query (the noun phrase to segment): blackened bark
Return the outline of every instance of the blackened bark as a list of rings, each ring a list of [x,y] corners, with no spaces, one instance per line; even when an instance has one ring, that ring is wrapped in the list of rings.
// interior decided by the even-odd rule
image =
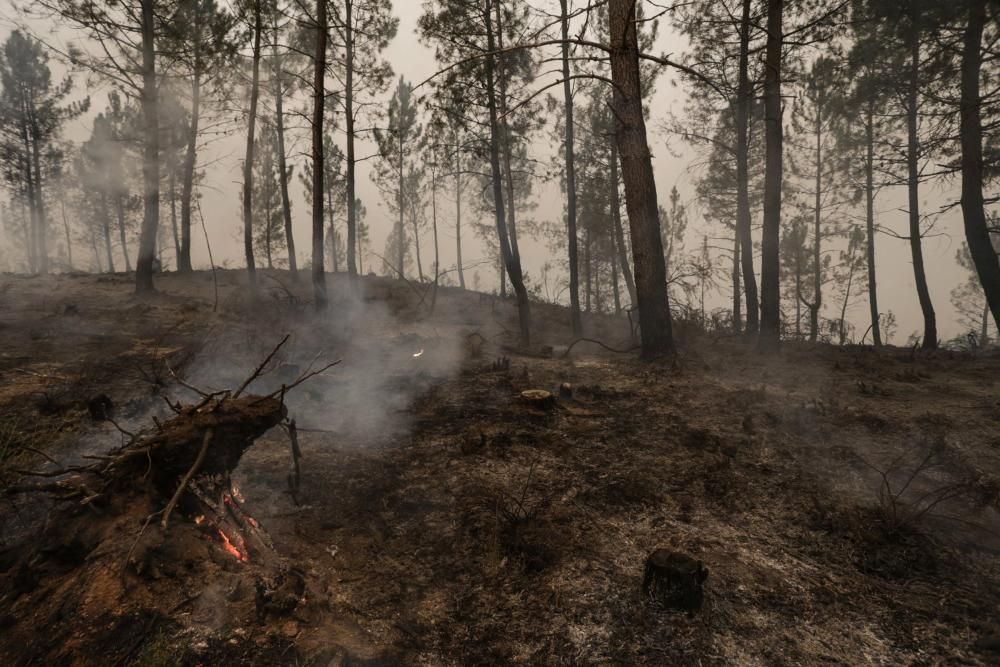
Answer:
[[[282,210],[289,269],[293,280],[298,280],[296,253],[292,227],[291,208],[288,187],[288,172],[286,160],[284,128],[282,63],[278,54],[278,33],[277,18],[275,18],[274,35],[272,49],[273,59],[275,63],[274,74],[275,117],[278,155],[279,184],[282,203]]]
[[[759,327],[759,309],[757,285],[753,262],[753,247],[749,198],[749,124],[751,93],[751,86],[749,80],[749,43],[751,26],[750,13],[752,0],[743,0],[741,24],[736,127],[737,135],[737,210],[736,233],[740,247],[740,256],[743,287],[745,291],[746,309],[746,334],[755,335]]]
[[[652,358],[673,352],[674,346],[668,297],[655,182],[643,113],[636,21],[636,0],[613,0],[609,3],[610,57],[612,76],[615,85],[614,106],[618,118],[617,137],[631,233],[643,358]]]
[[[159,220],[159,133],[158,94],[155,63],[155,27],[154,0],[141,0],[142,24],[142,64],[143,86],[142,94],[143,138],[144,211],[140,239],[139,252],[136,268],[136,292],[153,291],[153,264],[155,257],[157,232]]]
[[[312,263],[312,279],[314,291],[314,305],[318,311],[326,308],[328,301],[324,268],[324,220],[323,207],[324,185],[324,147],[323,142],[327,37],[328,26],[327,15],[327,0],[316,0],[316,31],[313,109],[312,128]]]
[[[868,297],[873,339],[873,346],[882,346],[880,321],[877,298],[877,287],[875,257],[874,190],[874,99],[869,99],[867,106],[865,120],[866,134],[865,183],[866,209],[866,233],[867,241],[866,245],[868,284]]]
[[[355,138],[353,100],[354,53],[353,20],[352,16],[353,0],[346,0],[344,29],[345,45],[345,68],[346,72],[345,91],[346,154],[347,235],[347,260],[349,276],[355,277],[359,274],[360,256],[360,245],[357,259],[355,255],[355,243],[360,244],[360,236],[357,229],[355,169]]]
[[[519,258],[512,252],[512,240],[508,233],[504,207],[504,200],[500,159],[500,124],[498,118],[495,76],[496,58],[495,54],[496,44],[490,8],[491,0],[486,1],[483,16],[486,29],[489,54],[485,61],[487,97],[487,102],[490,124],[489,151],[497,233],[502,262],[516,295],[519,313],[520,343],[523,348],[530,344],[530,307]]]
[[[810,314],[810,342],[816,342],[819,331],[819,315],[822,305],[822,279],[821,246],[822,232],[821,228],[822,198],[821,192],[823,168],[822,161],[822,132],[821,113],[823,105],[822,95],[818,100],[816,111],[815,128],[816,141],[815,150],[815,182],[814,205],[813,258],[813,301],[809,304]]]
[[[131,272],[132,268],[127,244],[126,225],[125,221],[124,198],[124,194],[118,194],[115,198],[115,203],[118,225],[121,246],[124,259],[125,269],[126,272]]]
[[[177,259],[177,271],[188,272],[192,271],[191,254],[191,236],[194,184],[200,116],[201,98],[202,41],[201,32],[201,2],[195,2],[196,12],[192,28],[194,32],[193,41],[193,60],[191,84],[191,117],[185,159],[183,165],[181,203],[181,249]]]
[[[967,243],[995,323],[1000,329],[1000,264],[992,244],[985,214],[983,196],[983,157],[982,150],[983,134],[981,116],[980,73],[982,62],[981,46],[986,15],[986,0],[970,0],[968,20],[963,40],[961,87],[961,138],[962,158],[961,162],[962,190],[961,202]],[[984,341],[986,328],[984,323]]]
[[[462,205],[462,175],[461,171],[462,167],[459,141],[456,140],[455,145],[456,156],[455,165],[455,194],[456,216],[455,230],[456,234],[456,263],[460,287],[465,290],[466,286],[464,275],[462,256],[461,223]]]
[[[763,232],[762,237],[761,306],[760,333],[758,344],[760,351],[774,351],[780,346],[780,270],[779,243],[781,212],[783,137],[780,80],[781,75],[782,27],[783,0],[768,0],[767,33],[764,93],[765,101],[766,153]]]
[[[636,287],[629,258],[629,250],[626,244],[621,216],[621,207],[619,190],[618,150],[616,141],[613,137],[610,143],[610,205],[615,232],[618,260],[629,296],[630,305],[633,309],[638,303],[636,292]]]
[[[243,195],[244,251],[250,288],[252,293],[256,293],[257,284],[252,232],[252,212],[253,166],[255,147],[255,136],[259,90],[259,76],[261,52],[261,35],[262,31],[261,0],[251,0],[253,4],[253,23],[252,72],[248,118],[248,126],[243,170],[244,174]]]
[[[111,229],[110,214],[108,210],[106,193],[101,192],[102,214],[102,222],[104,241],[109,273],[115,273],[115,269],[113,257],[111,235]]]
[[[919,112],[918,95],[920,80],[920,15],[915,3],[911,3],[911,20],[910,59],[908,76],[906,117],[907,127],[907,155],[909,223],[909,237],[916,289],[924,321],[924,335],[922,345],[923,349],[936,349],[938,345],[935,313],[931,300],[925,270],[922,248],[922,238],[919,203],[919,152],[918,119]]]
[[[562,72],[563,76],[565,139],[565,166],[567,197],[567,226],[571,323],[572,331],[575,336],[582,336],[582,322],[580,310],[577,223],[577,205],[574,146],[574,111],[569,60],[569,25],[568,0],[560,0],[561,11],[562,49]]]

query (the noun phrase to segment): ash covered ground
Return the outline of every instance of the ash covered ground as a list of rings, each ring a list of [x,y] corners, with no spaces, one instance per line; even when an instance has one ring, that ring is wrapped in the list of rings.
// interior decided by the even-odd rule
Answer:
[[[365,277],[359,298],[349,298],[346,278],[332,280],[333,305],[321,319],[311,312],[306,285],[274,271],[252,305],[241,273],[220,271],[217,309],[211,273],[161,276],[160,293],[137,299],[126,276],[0,277],[0,481],[5,487],[20,480],[19,471],[99,454],[166,413],[165,400],[195,400],[179,380],[210,392],[240,383],[286,333],[290,340],[249,391],[269,393],[317,362],[341,359],[341,364],[288,393],[287,408],[299,427],[301,481],[296,498],[288,491],[289,443],[282,429],[271,430],[247,451],[233,477],[282,558],[308,579],[308,599],[286,614],[254,614],[251,596],[239,593],[244,564],[198,553],[154,581],[104,572],[117,567],[103,541],[64,566],[33,573],[11,556],[51,527],[51,501],[32,495],[4,499],[0,526],[0,660],[5,664],[379,664],[390,665],[547,664],[994,664],[1000,657],[998,466],[1000,459],[1000,355],[787,344],[777,357],[761,357],[741,341],[681,328],[678,358],[651,364],[583,342],[561,354],[572,339],[562,307],[534,305],[533,350],[515,350],[516,314],[513,303],[477,293],[442,288],[430,313],[427,286]],[[692,555],[708,567],[703,608],[693,614],[653,609],[640,595],[644,559],[659,546]],[[592,316],[586,334],[616,347],[630,347],[628,322],[622,318]],[[149,508],[121,509],[123,532],[100,539],[127,540]],[[102,394],[111,401],[116,425],[92,419],[90,402]],[[523,400],[521,391],[547,390],[557,398],[541,405]]]

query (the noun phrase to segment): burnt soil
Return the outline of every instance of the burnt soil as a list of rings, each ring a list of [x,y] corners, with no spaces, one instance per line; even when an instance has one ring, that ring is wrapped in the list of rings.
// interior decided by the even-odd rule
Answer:
[[[47,598],[0,589],[0,664],[297,665],[649,664],[654,665],[909,664],[995,664],[1000,661],[1000,521],[996,512],[1000,455],[1000,355],[787,344],[777,356],[761,357],[737,338],[705,335],[680,322],[678,357],[651,363],[581,342],[563,359],[569,336],[564,308],[536,304],[533,349],[515,351],[516,311],[509,301],[452,288],[440,290],[432,315],[426,286],[368,277],[354,301],[345,277],[332,279],[333,305],[322,319],[312,313],[306,284],[274,271],[253,304],[241,273],[223,271],[215,310],[212,274],[160,275],[157,294],[135,298],[128,276],[0,277],[0,485],[16,482],[18,469],[44,467],[44,454],[69,463],[121,443],[118,429],[90,415],[92,399],[105,395],[121,428],[137,429],[165,410],[163,398],[190,397],[169,372],[205,388],[238,385],[286,332],[293,336],[258,388],[280,386],[318,357],[344,362],[294,391],[287,405],[299,422],[303,477],[297,501],[288,493],[289,446],[284,432],[274,428],[245,453],[234,478],[284,560],[308,576],[311,599],[286,616],[253,614],[238,589],[241,565],[212,553],[149,584],[140,578],[94,590],[68,611],[58,599],[83,581],[84,555],[32,582]],[[688,553],[709,568],[703,609],[693,615],[653,609],[639,596],[645,556],[657,547]],[[52,532],[47,498],[29,496],[0,501],[0,577],[13,582],[11,553]],[[590,316],[586,333],[616,347],[631,347],[625,318]],[[559,398],[537,406],[520,398],[527,389],[549,390]],[[149,508],[121,510],[145,517]]]

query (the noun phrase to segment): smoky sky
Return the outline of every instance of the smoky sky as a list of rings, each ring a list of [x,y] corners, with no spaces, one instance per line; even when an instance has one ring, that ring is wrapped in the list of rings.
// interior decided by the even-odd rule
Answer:
[[[664,205],[672,187],[676,186],[690,214],[685,243],[688,250],[696,250],[704,236],[723,237],[727,232],[704,220],[695,196],[694,181],[703,165],[704,155],[660,129],[669,115],[683,116],[686,89],[670,68],[661,70],[653,94],[645,101],[651,112],[648,127],[660,204]],[[199,153],[199,166],[206,171],[202,189],[202,210],[217,265],[243,267],[241,202],[240,198],[245,125],[235,124],[227,135],[211,143]],[[964,237],[960,207],[950,206],[960,197],[957,178],[922,185],[922,212],[935,215],[932,233],[923,241],[929,284],[943,340],[963,333],[949,294],[966,276],[954,259]],[[899,344],[922,326],[907,242],[882,233],[876,238],[879,303],[882,311],[893,311],[899,327],[893,342]],[[415,31],[423,2],[396,0],[394,11],[400,19],[399,32],[384,54],[398,75],[416,84],[430,77],[439,68],[430,49],[423,45]],[[368,249],[380,255],[394,222],[371,178],[373,160],[358,163],[357,192],[366,208],[371,237]],[[473,206],[463,206],[463,258],[470,287],[477,272],[481,290],[493,290],[498,286],[497,270],[489,260],[483,242],[472,232],[472,223],[489,221],[476,219]],[[35,19],[25,20],[7,0],[0,4],[0,38],[5,39],[12,29],[21,24],[46,42],[64,46],[75,38],[51,22]],[[108,88],[82,72],[76,76],[79,95],[91,94],[91,112],[67,125],[63,138],[79,143],[88,137],[94,115],[103,109]],[[557,177],[547,182],[540,176],[533,186],[536,207],[530,214],[535,221],[562,221],[564,200]],[[876,201],[879,224],[903,236],[906,232],[905,187],[882,189]],[[311,213],[297,175],[289,183],[292,200],[293,227],[300,262],[308,260]],[[439,228],[442,271],[456,262],[453,196],[446,187],[438,194]],[[560,264],[546,238],[520,238],[522,259],[529,275],[538,282],[544,263]],[[298,174],[309,152],[309,137],[301,122],[287,134],[289,160]],[[531,150],[532,157],[555,167],[561,149],[552,138],[551,125],[538,133]],[[686,39],[662,21],[656,51],[676,55],[686,50]],[[196,268],[208,268],[208,254],[200,228],[192,232],[192,258]],[[731,302],[728,277],[720,274],[721,290],[710,294],[709,308],[727,308]],[[848,311],[848,317],[862,332],[867,325],[867,303],[862,297]],[[420,239],[426,269],[434,256],[430,229]],[[10,268],[11,240],[0,238],[0,268]],[[846,208],[837,213],[843,223],[858,223],[864,211]],[[376,151],[373,141],[362,140],[356,149],[359,157],[372,156]],[[824,317],[837,317],[831,285],[823,310]],[[364,269],[381,271],[382,262],[373,254],[366,254]],[[829,242],[834,258],[845,242],[839,239]],[[296,108],[303,108],[307,99],[300,95],[288,101]],[[54,57],[50,64],[57,75],[67,71]],[[716,259],[722,272],[728,272],[727,259],[719,255]],[[552,81],[548,72],[534,82],[538,87]],[[795,87],[788,83],[782,93],[793,96]],[[342,122],[337,141],[343,146]],[[383,96],[387,106],[392,86]],[[264,93],[265,113],[271,109]]]

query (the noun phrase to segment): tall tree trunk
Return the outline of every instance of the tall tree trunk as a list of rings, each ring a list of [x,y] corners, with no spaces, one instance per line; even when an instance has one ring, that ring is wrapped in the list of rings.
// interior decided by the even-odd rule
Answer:
[[[397,128],[398,136],[397,193],[398,222],[397,225],[398,241],[397,254],[397,270],[399,279],[404,279],[405,275],[404,271],[406,247],[405,238],[404,213],[405,212],[404,199],[404,154],[403,145],[402,128]]]
[[[507,203],[508,229],[513,257],[517,264],[521,265],[517,232],[514,181],[512,165],[512,133],[509,126],[507,105],[508,95],[506,63],[504,61],[505,55],[499,55],[496,61],[497,67],[497,81],[499,89],[498,103],[502,155],[507,197]],[[496,0],[493,5],[496,21],[495,25],[496,47],[502,53],[504,49],[504,30],[501,11],[501,0]]]
[[[72,243],[70,231],[70,226],[66,215],[64,195],[60,194],[59,203],[60,203],[61,215],[64,225],[64,229],[67,246],[67,257],[68,267],[70,272],[74,272],[74,267],[72,249]]]
[[[591,225],[587,223],[584,234],[584,270],[585,298],[584,309],[586,313],[591,313],[592,282],[591,233]]]
[[[345,68],[346,72],[345,89],[346,159],[347,234],[347,264],[349,276],[356,277],[360,270],[360,235],[357,228],[355,159],[355,139],[353,99],[354,91],[354,42],[353,19],[353,0],[345,0],[345,19],[344,26],[345,48]],[[359,256],[356,263],[354,248],[357,242]]]
[[[922,247],[922,238],[919,203],[919,177],[918,94],[920,71],[920,20],[919,9],[911,2],[911,22],[909,77],[907,91],[907,161],[908,183],[909,229],[911,253],[917,294],[924,320],[924,336],[922,345],[923,349],[936,349],[938,345],[935,313],[931,300],[925,271]]]
[[[434,249],[434,287],[432,292],[430,310],[432,314],[436,306],[436,301],[437,291],[440,275],[440,263],[439,244],[436,201],[437,197],[437,160],[435,159],[431,174],[431,198],[432,226]]]
[[[33,274],[39,269],[38,238],[38,229],[37,200],[35,192],[35,184],[30,145],[31,141],[27,120],[25,118],[22,122],[21,130],[24,147],[23,168],[25,187],[24,197],[27,201],[30,224],[26,240],[28,265],[29,273]],[[22,111],[25,117],[27,113],[26,105],[22,104]]]
[[[169,176],[171,225],[173,238],[175,247],[175,264],[178,264],[181,254],[181,244],[179,234],[177,215],[176,197],[176,167],[175,160],[171,160],[169,168],[170,172]],[[169,155],[174,156],[173,151]]]
[[[102,207],[103,233],[105,244],[105,248],[109,273],[115,273],[115,269],[112,250],[110,214],[108,210],[107,199],[106,194],[102,192],[101,197]]]
[[[37,245],[38,257],[38,268],[40,273],[44,274],[48,272],[49,265],[47,235],[48,224],[42,186],[40,144],[38,136],[39,130],[34,115],[34,105],[32,104],[32,116],[33,138],[32,142],[36,205],[38,218],[38,241]]]
[[[115,204],[120,238],[120,242],[124,259],[125,269],[126,272],[131,272],[132,268],[127,241],[124,204],[124,195],[118,194],[115,199]]]
[[[982,316],[981,316],[980,346],[986,346],[989,342],[989,325],[991,313],[989,303],[984,301],[984,306]]]
[[[612,281],[614,305],[614,311],[616,315],[620,314],[622,309],[621,302],[618,265],[616,250],[617,250],[617,243],[613,234],[610,239],[612,247],[610,261],[612,276]]]
[[[846,313],[852,288],[854,272],[854,260],[853,251],[850,260],[851,269],[848,276],[848,282],[846,286],[845,294],[841,309],[839,325],[839,344],[844,346],[846,338]]]
[[[734,229],[733,262],[732,272],[733,294],[732,319],[734,332],[738,335],[742,332],[743,325],[742,318],[742,307],[741,266],[740,239],[736,229]]]
[[[142,73],[143,77],[142,106],[144,136],[143,144],[144,212],[140,236],[139,253],[136,268],[136,292],[153,291],[153,267],[156,251],[157,234],[159,223],[159,128],[158,94],[155,61],[155,25],[154,0],[141,0],[142,24]]]
[[[327,0],[316,0],[316,31],[312,134],[312,279],[314,291],[314,301],[316,310],[324,310],[328,304],[327,289],[324,268],[324,225],[323,202],[325,167],[323,134],[324,128],[325,82],[328,21],[327,16]]]
[[[267,207],[265,223],[266,225],[265,234],[265,251],[268,270],[273,269],[272,249],[271,230],[273,222],[272,216],[272,212],[269,206]],[[270,197],[265,194],[265,201],[270,201]]]
[[[991,241],[985,214],[983,196],[983,168],[980,81],[980,73],[982,61],[981,46],[986,14],[986,0],[970,0],[968,22],[964,33],[962,59],[961,92],[961,139],[962,157],[961,161],[962,189],[961,203],[967,243],[995,323],[1000,329],[1000,263]]]
[[[742,279],[746,303],[746,334],[755,335],[759,328],[759,308],[756,277],[754,272],[753,257],[752,225],[749,198],[749,125],[751,94],[751,85],[749,81],[749,47],[751,24],[751,8],[752,0],[743,0],[741,24],[736,128],[737,134],[737,210],[736,233],[740,246],[740,257],[742,269]]]
[[[456,150],[455,173],[455,194],[456,216],[455,228],[456,234],[456,264],[460,287],[466,289],[462,257],[462,248],[461,231],[462,197],[463,188],[462,181],[462,168],[460,148],[456,133],[455,152]]]
[[[647,138],[643,110],[636,25],[636,0],[611,0],[609,4],[610,58],[612,77],[615,85],[614,108],[619,121],[616,130],[630,226],[641,337],[642,356],[649,358],[673,352],[674,345],[659,220],[656,187]]]
[[[613,137],[610,142],[610,157],[609,161],[610,171],[609,185],[610,189],[610,206],[616,241],[618,260],[628,293],[631,307],[636,307],[638,303],[636,292],[636,287],[629,258],[629,250],[625,240],[621,212],[621,207],[619,191],[619,180],[617,139]]]
[[[96,268],[97,274],[103,272],[103,268],[101,256],[97,238],[97,226],[91,226],[90,233],[91,243],[94,256],[94,265]]]
[[[874,118],[875,104],[874,99],[869,99],[867,106],[865,118],[866,138],[865,176],[866,218],[866,245],[867,265],[868,297],[873,339],[873,345],[877,347],[882,345],[881,330],[877,298],[877,289],[875,255],[875,244],[874,203],[875,198],[874,183]]]
[[[331,242],[331,264],[334,275],[339,272],[339,266],[337,236],[335,226],[335,218],[333,204],[333,189],[332,184],[327,184],[326,190],[330,240]]]
[[[780,79],[781,75],[782,27],[783,0],[768,0],[767,33],[764,92],[765,100],[766,149],[764,208],[762,242],[761,305],[760,334],[757,345],[761,351],[775,351],[780,343],[780,269],[779,246],[781,206],[783,139]]]
[[[416,257],[416,261],[418,270],[418,277],[420,282],[424,282],[425,278],[422,268],[422,257],[420,251],[419,236],[418,219],[417,212],[413,211],[411,214],[411,219],[414,232],[413,239]]]
[[[277,17],[275,13],[274,34],[272,53],[274,64],[274,82],[275,114],[278,160],[279,184],[282,203],[282,210],[289,269],[293,280],[298,281],[298,276],[296,255],[292,224],[291,208],[288,187],[288,171],[286,162],[284,117],[283,110],[283,97],[285,93],[283,86],[282,73],[283,65],[278,53],[278,32]]]
[[[821,253],[821,214],[822,198],[821,194],[822,176],[822,139],[821,112],[822,104],[817,104],[815,130],[816,137],[815,156],[815,167],[816,171],[815,180],[814,207],[813,256],[813,301],[809,304],[810,312],[810,342],[816,342],[819,331],[819,315],[822,305],[822,276]]]
[[[569,60],[569,21],[568,0],[560,0],[561,11],[562,51],[562,71],[563,77],[565,137],[565,166],[567,197],[567,224],[568,246],[570,303],[572,333],[576,336],[582,335],[582,321],[580,311],[578,254],[577,241],[577,200],[575,171],[573,102]]]
[[[244,180],[243,187],[243,228],[244,252],[250,289],[252,294],[256,294],[257,282],[252,233],[253,166],[255,149],[255,136],[259,90],[262,29],[262,17],[261,0],[250,0],[253,4],[253,21],[252,73],[250,93],[250,104],[248,114],[248,124],[243,171]]]
[[[193,62],[191,80],[191,95],[190,126],[188,132],[186,153],[182,170],[181,215],[181,250],[177,259],[177,271],[182,272],[192,272],[191,251],[192,209],[193,205],[194,185],[201,107],[202,41],[201,9],[203,5],[200,1],[195,3],[196,10],[193,31]]]
[[[498,117],[495,76],[496,58],[496,42],[490,8],[490,3],[498,0],[487,0],[484,9],[484,23],[487,35],[488,55],[485,61],[486,67],[487,102],[490,125],[489,151],[497,231],[501,258],[516,295],[518,304],[521,347],[527,347],[530,343],[530,308],[519,257],[512,251],[512,239],[508,232],[504,208],[504,202],[500,156],[501,129]]]

